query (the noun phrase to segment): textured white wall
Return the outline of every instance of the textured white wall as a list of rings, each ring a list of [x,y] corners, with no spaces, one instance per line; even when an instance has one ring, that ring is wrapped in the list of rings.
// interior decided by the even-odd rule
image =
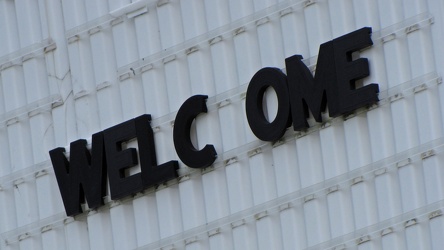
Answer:
[[[444,217],[440,216],[444,207],[444,139],[443,130],[444,90],[441,83],[444,72],[444,2],[439,0],[310,0],[306,1],[238,0],[142,0],[132,3],[128,0],[90,1],[54,0],[0,0],[0,188],[0,249],[12,249],[241,249],[443,249]],[[69,142],[83,138],[89,140],[92,134],[145,113],[152,114],[158,163],[179,159],[173,147],[172,126],[177,110],[187,98],[195,94],[208,94],[208,113],[198,117],[192,135],[197,145],[213,144],[219,154],[214,166],[202,171],[193,171],[180,162],[179,179],[119,201],[106,200],[106,205],[96,211],[89,210],[74,218],[66,217],[48,153],[52,148],[65,147],[69,153]],[[320,44],[365,26],[373,27],[373,46],[361,52],[361,57],[369,58],[370,74],[362,84],[379,83],[381,101],[372,107],[358,110],[349,116],[330,119],[326,113],[323,125],[310,120],[311,128],[304,132],[287,131],[282,140],[272,145],[257,139],[250,130],[245,114],[245,91],[251,77],[262,67],[285,67],[285,58],[295,54],[303,55],[308,66],[314,71]],[[270,90],[266,95],[270,117],[277,110],[277,100]]]

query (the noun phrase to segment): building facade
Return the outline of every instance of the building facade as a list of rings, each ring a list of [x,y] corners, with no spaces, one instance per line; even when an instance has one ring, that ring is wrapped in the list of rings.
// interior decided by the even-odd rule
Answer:
[[[63,0],[0,0],[0,214],[0,249],[320,249],[444,249],[444,151],[444,88],[441,83],[444,72],[444,2],[440,0],[280,0],[138,0],[79,1]],[[295,55],[302,55],[304,64],[316,75],[320,45],[365,27],[371,27],[372,44],[347,55],[348,60],[368,59],[369,75],[356,81],[349,89],[359,89],[376,82],[379,87],[379,101],[335,117],[322,112],[322,123],[309,116],[307,129],[295,132],[290,125],[281,138],[272,142],[260,140],[253,133],[246,114],[247,89],[254,74],[264,67],[278,68],[287,75],[285,59]],[[72,162],[70,143],[84,139],[89,150],[93,145],[92,135],[143,115],[150,114],[157,163],[178,162],[177,176],[116,199],[111,199],[111,189],[108,181],[102,206],[81,205],[81,212],[74,216],[67,216],[49,151],[62,147],[67,160]],[[210,143],[218,154],[216,160],[206,168],[190,168],[181,160],[175,148],[173,132],[178,111],[187,99],[195,95],[206,95],[207,112],[200,113],[191,125],[190,138],[197,150]],[[279,109],[277,93],[271,88],[266,88],[262,109],[269,122],[273,120]],[[138,163],[146,152],[140,149],[139,138],[120,140],[119,150],[136,149]],[[122,179],[140,175],[141,167],[139,163],[119,173]]]

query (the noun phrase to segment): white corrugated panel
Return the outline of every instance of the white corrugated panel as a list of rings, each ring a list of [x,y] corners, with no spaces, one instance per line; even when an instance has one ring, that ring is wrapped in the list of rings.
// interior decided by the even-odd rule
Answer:
[[[444,72],[444,2],[437,0],[311,0],[297,1],[281,0],[239,1],[197,0],[21,1],[0,0],[0,204],[0,249],[320,249],[443,249],[444,169],[444,89],[441,83]],[[320,124],[309,118],[310,129],[295,133],[290,126],[281,141],[270,143],[261,141],[254,136],[247,122],[245,107],[245,93],[251,77],[262,67],[285,68],[285,58],[297,54],[303,55],[305,64],[314,72],[320,44],[365,26],[372,27],[374,45],[359,54],[369,60],[370,74],[361,84],[379,83],[379,103],[346,116],[332,119],[323,113],[324,123]],[[105,196],[105,206],[93,211],[85,205],[83,214],[73,217],[66,216],[48,152],[57,147],[65,147],[69,153],[69,142],[85,138],[91,144],[91,135],[143,114],[151,114],[158,163],[179,160],[179,178],[124,199],[112,201]],[[192,140],[199,148],[212,143],[219,154],[214,164],[203,170],[190,169],[180,161],[173,145],[174,117],[185,99],[196,94],[208,95],[208,113],[199,116],[192,127]],[[277,111],[277,99],[273,91],[266,92],[268,114],[271,119]]]

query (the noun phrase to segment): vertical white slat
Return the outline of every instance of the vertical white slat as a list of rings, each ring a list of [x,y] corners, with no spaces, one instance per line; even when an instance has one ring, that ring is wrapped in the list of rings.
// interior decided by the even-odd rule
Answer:
[[[182,217],[182,208],[180,202],[180,198],[179,189],[177,185],[172,185],[174,186],[167,187],[157,191],[156,195],[159,224],[160,234],[160,238],[166,238],[175,234],[179,233],[183,230]]]
[[[411,80],[411,77],[409,61],[409,53],[407,49],[407,43],[406,38],[400,37],[393,40],[388,41],[383,43],[384,52],[387,69],[388,88],[391,88],[401,83]]]
[[[14,203],[14,192],[12,186],[6,187],[3,183],[2,189],[0,192],[0,208],[2,212],[0,214],[2,223],[0,223],[0,232],[4,233],[5,232],[12,230],[17,227],[17,212]]]
[[[119,90],[119,86],[116,84],[112,84],[111,86],[101,89],[97,93],[97,98],[99,111],[100,110],[99,114],[101,129],[105,129],[113,126],[123,121],[123,113]]]
[[[328,210],[328,216],[331,234],[331,238],[335,238],[350,233],[355,229],[354,226],[353,209],[350,190],[345,189],[341,189],[334,191],[336,187],[332,187],[332,193],[327,194]]]
[[[29,121],[31,130],[31,136],[34,160],[35,163],[39,163],[44,161],[48,159],[48,151],[53,148],[54,142],[54,132],[52,128],[52,117],[50,112],[45,111],[43,112],[31,117]]]
[[[14,193],[17,215],[17,225],[18,227],[26,225],[34,222],[39,219],[39,214],[35,180],[26,180],[21,179],[14,181]]]
[[[271,158],[272,156],[271,151],[267,151],[253,155],[254,156],[249,157],[250,175],[251,180],[252,184],[252,191],[254,204],[257,205],[271,200],[277,197],[276,185],[274,171]]]
[[[217,250],[234,249],[233,246],[233,239],[232,235],[231,230],[226,230],[219,233],[217,233],[209,235],[208,242],[209,240],[209,246],[211,250]]]
[[[440,216],[438,217],[432,218],[429,222],[431,243],[432,247],[432,249],[438,249],[444,245],[444,238],[442,237],[444,230],[444,217]]]
[[[444,176],[443,170],[440,163],[442,162],[442,155],[435,155],[435,156],[424,159],[422,163],[422,169],[424,177],[424,183],[425,187],[426,199],[427,205],[441,200],[444,198],[444,194],[443,190],[444,180],[443,176]]]
[[[229,197],[228,195],[227,178],[225,174],[225,169],[221,167],[209,172],[202,175],[203,193],[204,191],[205,211],[207,223],[215,220],[220,219],[226,216],[230,213]],[[210,239],[210,243],[213,244],[213,242],[219,242],[221,239],[226,237],[225,233],[224,236],[212,237]]]
[[[133,200],[133,204],[135,220],[135,229],[138,247],[146,245],[156,241],[160,239],[159,230],[157,206],[156,197],[155,193],[152,193],[137,197]]]
[[[185,249],[188,250],[204,250],[209,249],[209,243],[207,238],[206,237],[200,238],[201,237],[196,237],[186,240],[185,241]]]
[[[111,221],[109,209],[105,209],[100,211],[90,211],[87,216],[88,232],[89,236],[90,248],[93,249],[98,249],[102,250],[109,249],[114,249],[114,243]]]
[[[42,249],[58,249],[62,250],[65,249],[69,249],[65,241],[65,237],[64,233],[63,228],[57,228],[55,229],[51,229],[47,231],[42,232],[41,238],[42,244]]]
[[[210,47],[212,60],[214,80],[216,88],[216,93],[219,94],[229,90],[239,85],[236,66],[236,60],[234,52],[233,44],[232,40],[218,40],[223,38],[216,37],[210,41]]]
[[[20,38],[20,46],[23,47],[39,42],[42,38],[42,33],[40,19],[40,14],[38,10],[39,9],[37,1],[20,1],[15,3],[17,16],[17,20],[18,30]]]
[[[442,137],[443,133],[441,121],[441,112],[439,108],[439,104],[438,87],[434,85],[433,87],[415,94],[416,112],[416,118],[418,123],[418,127],[419,141],[422,144]]]
[[[205,0],[204,5],[205,3],[206,20],[208,28],[208,31],[210,31],[228,23],[229,23],[230,19],[230,12],[228,4],[229,3],[225,1],[211,0]]]
[[[389,1],[378,0],[377,3],[378,3],[378,7],[380,22],[382,28],[392,25],[399,22],[403,19],[403,9],[402,7],[403,5],[401,0]]]
[[[408,48],[410,60],[410,67],[412,78],[415,78],[430,72],[433,72],[435,68],[434,61],[434,53],[432,49],[432,44],[430,31],[430,27],[425,27],[418,30],[413,31],[410,33],[406,34],[407,38]]]
[[[421,165],[422,164],[414,163],[405,166],[399,169],[398,173],[401,196],[402,206],[403,212],[407,212],[418,208],[425,205],[426,199],[424,187],[425,187]]]
[[[298,163],[296,146],[294,141],[290,141],[280,145],[275,145],[272,150],[273,157],[274,173],[276,180],[275,180],[277,187],[277,195],[282,196],[288,194],[297,190],[301,187],[301,182],[299,176],[299,167]]]
[[[65,212],[64,208],[54,173],[46,173],[46,171],[41,171],[36,174],[36,187],[39,212],[40,219],[46,218],[53,215]]]
[[[135,221],[137,218],[134,213],[133,206],[131,202],[115,202],[111,204],[110,213],[111,223],[113,238],[112,236],[114,249],[134,249],[137,245]]]
[[[83,1],[72,1],[64,0],[63,2],[62,0],[63,14],[63,19],[65,26],[65,30],[68,30],[80,25],[86,20],[86,16],[87,14],[85,6]]]
[[[405,230],[405,234],[406,244],[408,250],[421,249],[431,249],[431,242],[429,236],[429,229],[425,223],[420,223],[415,225],[407,227]],[[405,222],[408,223],[410,222]]]
[[[182,58],[175,58],[174,60],[166,62],[164,66],[165,70],[165,74],[166,84],[168,92],[168,96],[170,111],[171,112],[178,110],[185,100],[189,98],[191,93],[190,89],[190,85],[187,67],[186,61]]]
[[[169,112],[169,107],[167,91],[167,87],[165,83],[165,75],[162,68],[154,68],[143,72],[141,76],[142,80],[143,92],[146,113],[151,114],[153,119],[161,117]]]
[[[320,137],[318,132],[314,132],[304,136],[297,139],[296,142],[298,159],[301,184],[301,187],[304,188],[317,183],[324,180],[324,174],[322,158],[318,156],[321,152]]]
[[[243,210],[248,208],[252,206],[254,201],[252,195],[250,175],[250,171],[248,167],[246,162],[242,161],[238,162],[235,162],[225,167],[226,176],[228,189],[228,193],[230,209],[231,213],[235,213]]]
[[[111,29],[112,31],[114,46],[114,52],[116,59],[117,68],[125,66],[137,60],[139,55],[136,36],[136,31],[134,23],[131,19],[129,20],[120,22],[113,25]]]
[[[115,8],[113,5],[113,9],[108,9],[108,1],[91,1],[83,0],[84,4],[87,15],[87,20],[90,21],[101,17],[107,14]]]
[[[206,222],[205,206],[203,188],[202,180],[201,176],[194,176],[189,179],[179,182],[180,205],[181,203],[182,220],[183,230],[188,230],[205,224]]]
[[[249,0],[242,1],[230,0],[228,0],[229,4],[230,10],[231,21],[235,21],[239,19],[249,15],[253,13],[254,9],[253,1]]]
[[[277,0],[257,0],[255,1],[254,2],[254,8],[256,12],[262,10],[271,6],[276,3],[277,3]]]
[[[54,131],[55,145],[59,146],[62,145],[67,145],[71,142],[78,139],[77,134],[76,118],[76,114],[74,106],[74,99],[72,95],[68,95],[64,100],[64,104],[53,108],[52,112]]]
[[[304,9],[287,9],[282,11],[280,20],[281,24],[281,31],[283,39],[284,56],[287,57],[297,54],[301,55],[305,58],[310,58],[309,49],[309,42],[306,35]]]
[[[23,72],[23,68],[20,66],[13,66],[2,70],[1,74],[3,86],[5,108],[6,112],[22,107],[26,104],[26,90],[24,82]]]
[[[318,244],[327,240],[331,238],[330,234],[327,208],[326,201],[323,197],[319,197],[305,202],[303,206],[304,212],[305,224],[307,239],[307,245],[312,246]]]
[[[384,229],[381,233],[382,235],[381,239],[381,243],[382,249],[386,250],[393,249],[404,249],[406,248],[405,243],[405,239],[404,232],[402,231],[393,231],[393,229],[389,228],[390,229]]]
[[[219,119],[220,124],[222,141],[223,149],[225,152],[233,149],[240,146],[245,142],[244,124],[243,115],[239,112],[243,106],[239,103],[232,103],[221,107],[218,109]]]
[[[364,180],[366,181],[359,182],[351,186],[351,191],[353,207],[354,218],[355,226],[355,230],[357,230],[371,225],[376,223],[378,219],[377,215],[376,200],[374,190],[374,183],[370,180]]]
[[[394,130],[395,144],[396,152],[401,152],[414,147],[419,144],[419,136],[417,132],[417,126],[414,109],[412,97],[408,97],[397,100],[391,103],[390,106],[392,113],[392,118]]]
[[[395,153],[395,145],[392,120],[391,119],[391,110],[389,105],[384,106],[379,106],[378,108],[367,111],[367,120],[368,124],[369,136],[371,147],[371,154],[373,161],[377,161],[389,157]]]
[[[242,225],[234,227],[232,230],[233,237],[233,241],[234,249],[237,250],[251,250],[258,249],[257,234],[256,236],[255,222],[253,221]],[[249,240],[244,240],[247,239]]]
[[[358,245],[357,248],[359,250],[377,250],[381,249],[381,244],[379,240],[380,239],[371,239],[371,240]]]
[[[283,245],[283,249],[287,250],[296,249],[302,249],[307,247],[307,236],[306,238],[307,231],[305,230],[304,211],[303,204],[293,204],[293,207],[288,206],[291,204],[281,206],[280,217],[281,230],[282,234]]]
[[[215,95],[215,90],[214,81],[211,62],[211,57],[210,52],[208,48],[201,48],[198,47],[190,49],[187,55],[187,60],[188,70],[191,88],[191,95],[198,94],[203,94],[211,97]]]
[[[328,41],[332,39],[330,25],[325,25],[330,23],[329,11],[327,2],[319,2],[309,1],[304,9],[304,13],[306,28],[306,35],[309,42],[309,55],[306,56],[306,58],[317,55],[319,50],[319,45]]]
[[[432,42],[432,46],[435,69],[438,73],[438,75],[442,76],[444,71],[442,66],[438,65],[444,65],[443,56],[444,51],[442,46],[439,46],[440,40],[444,35],[443,28],[444,23],[442,15],[438,14],[443,11],[444,7],[442,3],[434,1],[427,1],[428,8],[428,12],[433,16],[434,20],[434,24],[430,26],[431,38]],[[442,85],[438,87],[439,91],[439,95],[440,97],[444,96],[444,89]],[[442,98],[440,98],[440,104],[441,112],[444,110],[444,103]],[[441,118],[444,118],[441,113]]]
[[[366,165],[371,162],[371,151],[369,134],[368,129],[367,118],[365,114],[359,114],[347,120],[344,123],[345,136],[347,149],[348,162],[349,170],[353,170]]]
[[[414,1],[412,0],[406,0],[408,1],[403,1],[402,4],[404,12],[404,18],[408,18],[423,13],[427,11],[427,4],[425,0]]]
[[[157,13],[160,35],[161,40],[162,48],[165,49],[169,48],[183,41],[184,37],[183,29],[181,24],[181,20],[180,5],[178,0],[174,0],[172,1],[164,2],[163,4],[157,7]]]
[[[402,213],[402,208],[401,197],[398,180],[397,173],[394,171],[378,174],[375,178],[375,189],[377,202],[379,221],[383,221],[393,217]]]
[[[8,126],[8,134],[10,149],[10,153],[11,165],[12,171],[15,171],[31,166],[33,157],[32,148],[30,143],[28,143],[28,138],[30,138],[30,127],[28,121],[24,121],[15,123]]]
[[[239,84],[244,84],[249,83],[254,74],[261,68],[261,61],[259,51],[259,47],[257,33],[252,29],[241,31],[246,28],[244,28],[240,28],[236,30],[233,38],[236,57],[237,68],[238,74],[238,80]],[[278,65],[272,66],[277,67]]]
[[[131,3],[133,1],[129,0],[108,0],[109,9],[110,11],[118,9],[127,5]]]
[[[0,159],[2,159],[3,165],[0,169],[0,176],[4,176],[8,174],[10,174],[11,170],[10,167],[9,142],[8,136],[7,127],[0,127]]]
[[[282,249],[281,229],[279,222],[279,217],[274,214],[273,215],[262,217],[264,218],[259,218],[256,222],[257,239],[258,243],[258,249],[268,250],[269,249]]]
[[[87,221],[82,220],[66,219],[64,225],[66,244],[66,248],[70,250],[81,249],[90,249],[90,240],[88,236],[88,226],[86,222]],[[96,239],[91,239],[94,240]]]
[[[160,50],[161,46],[160,35],[158,31],[159,28],[158,23],[157,13],[154,9],[150,9],[148,12],[134,17],[134,23],[136,31],[138,49],[139,55],[139,59],[153,54]]]
[[[130,78],[123,81],[119,83],[120,87],[120,91],[122,103],[123,120],[128,120],[143,114],[145,113],[145,102],[143,94],[143,88],[141,83],[141,79],[137,77],[138,78]]]
[[[320,137],[322,153],[322,159],[324,163],[324,169],[325,179],[329,179],[334,177],[345,173],[348,169],[347,154],[344,133],[343,123],[338,123],[331,124],[331,125],[320,130]]]
[[[379,30],[381,26],[380,27],[378,8],[378,3],[377,1],[367,0],[353,0],[352,5],[353,5],[355,20],[356,28],[367,27],[372,27],[374,31],[375,30]]]
[[[48,80],[46,71],[47,72],[45,63],[44,58],[32,58],[23,62],[24,79],[26,88],[26,92],[28,103],[31,103],[44,98],[49,95],[49,87],[47,84]]]
[[[41,241],[40,237],[36,236],[25,236],[20,240],[19,241],[19,245],[20,249],[39,250],[43,249],[42,248]]]
[[[184,34],[184,39],[187,40],[193,38],[202,34],[207,31],[207,26],[205,16],[205,11],[204,0],[186,0],[184,1],[180,1],[180,6],[182,18],[182,23]]]
[[[334,0],[332,1],[328,1],[330,21],[330,24],[333,37],[335,38],[353,31],[360,27],[355,27],[355,17],[353,13],[353,7],[352,0],[340,1],[342,0]]]
[[[99,131],[103,128],[100,127],[100,118],[97,114],[98,110],[98,106],[96,96],[86,95],[79,98],[75,99],[74,107],[76,114],[74,118],[77,122],[75,123],[77,132],[77,138],[87,138],[91,137],[91,134]]]
[[[261,67],[274,67],[283,68],[285,64],[284,52],[282,48],[283,43],[282,38],[279,22],[272,20],[271,22],[268,17],[263,19],[256,21],[257,29],[257,33],[259,44],[259,48],[261,59]]]
[[[0,24],[0,30],[1,34],[5,34],[5,39],[1,39],[0,44],[0,57],[6,55],[19,49],[20,48],[19,35],[17,31],[17,23],[15,7],[15,3],[8,1],[2,1],[0,4],[0,15],[1,19]]]
[[[432,0],[428,0],[426,4],[427,4],[427,11],[433,16],[435,21],[433,25],[429,26],[432,33],[432,46],[434,54],[434,60],[436,67],[437,72],[438,71],[439,75],[443,75],[444,70],[442,67],[438,67],[438,65],[443,65],[444,63],[443,56],[444,52],[444,48],[439,45],[439,40],[443,37],[444,33],[443,27],[444,25],[444,20],[441,14],[444,9],[442,2]]]

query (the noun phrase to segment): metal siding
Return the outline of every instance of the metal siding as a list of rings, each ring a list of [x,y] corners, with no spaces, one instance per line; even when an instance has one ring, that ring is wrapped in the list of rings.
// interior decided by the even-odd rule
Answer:
[[[0,191],[0,249],[317,249],[439,249],[443,247],[444,171],[442,167],[444,159],[444,90],[441,83],[444,72],[444,2],[437,0],[357,0],[259,1],[175,0],[43,1],[0,1]],[[69,143],[82,138],[90,140],[92,134],[145,113],[151,114],[158,164],[179,159],[173,145],[172,131],[177,110],[186,99],[195,94],[208,94],[208,113],[200,115],[193,124],[191,134],[194,143],[199,148],[213,143],[219,156],[213,166],[203,170],[190,169],[180,161],[179,178],[118,201],[105,197],[105,206],[93,211],[84,205],[85,212],[73,218],[66,216],[48,153],[52,148],[65,147],[69,156]],[[372,27],[374,45],[359,54],[369,60],[370,75],[358,84],[379,83],[379,103],[346,116],[332,119],[323,113],[324,123],[318,125],[311,116],[308,131],[295,132],[290,128],[279,142],[269,143],[258,140],[249,128],[245,112],[245,92],[251,77],[262,67],[285,68],[285,58],[295,54],[302,54],[305,62],[314,73],[320,44],[364,26]],[[267,115],[272,120],[277,110],[277,99],[273,90],[265,94]],[[140,171],[140,167],[131,169],[131,173]]]

